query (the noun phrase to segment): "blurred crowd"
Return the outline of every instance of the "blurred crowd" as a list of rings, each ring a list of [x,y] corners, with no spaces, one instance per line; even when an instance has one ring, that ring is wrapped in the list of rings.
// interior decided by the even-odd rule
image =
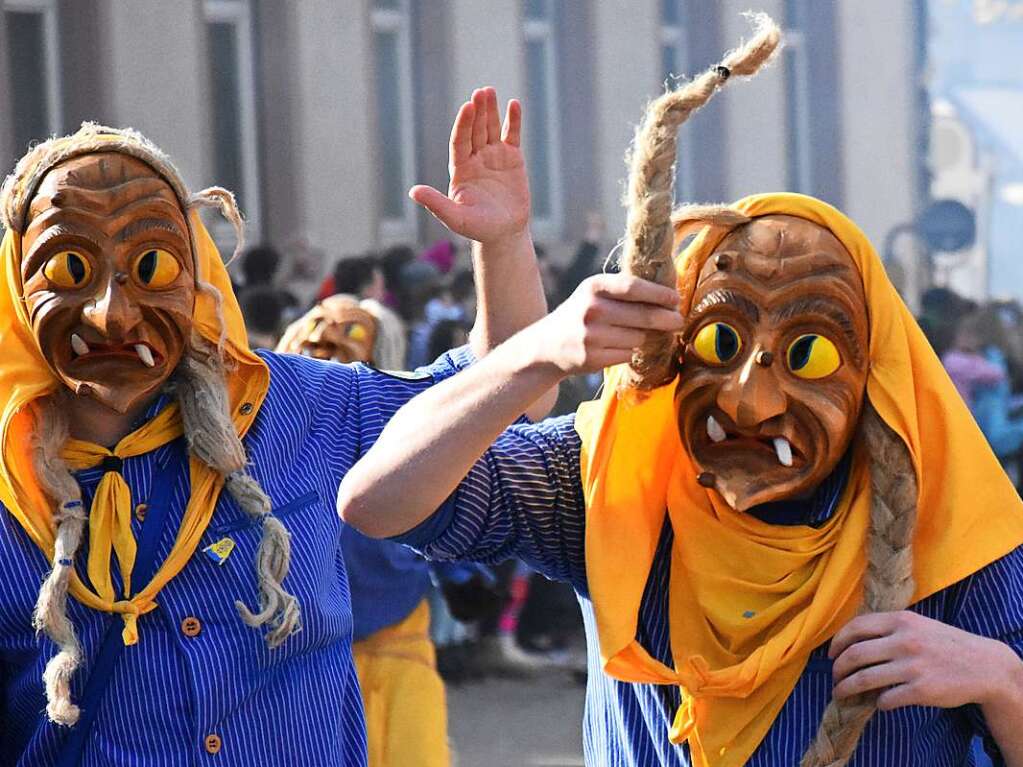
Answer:
[[[964,297],[947,288],[932,288],[923,295],[918,321],[994,451],[1019,489],[1023,483],[1023,385],[1023,309],[1016,301],[996,301],[980,304]]]
[[[470,253],[443,239],[420,251],[403,245],[340,257],[326,275],[315,275],[315,264],[324,258],[301,244],[280,249],[267,245],[254,246],[242,253],[234,273],[236,293],[244,313],[251,347],[293,351],[345,361],[363,360],[385,369],[415,370],[467,341],[477,311]],[[521,563],[511,562],[491,568],[442,566],[430,568],[435,587],[430,595],[431,632],[437,651],[437,669],[450,684],[487,676],[526,676],[559,667],[582,681],[586,670],[580,613],[572,589],[534,574]],[[592,214],[578,248],[559,261],[551,257],[542,246],[535,247],[550,308],[562,302],[583,279],[602,270],[606,250],[602,219]],[[401,335],[398,356],[373,359],[369,347],[341,343],[328,346],[311,327],[333,311],[350,333],[358,317],[358,306],[369,310],[378,325],[377,341],[382,334]],[[561,387],[555,414],[574,412],[579,403],[592,397],[600,382],[600,375],[566,381]]]

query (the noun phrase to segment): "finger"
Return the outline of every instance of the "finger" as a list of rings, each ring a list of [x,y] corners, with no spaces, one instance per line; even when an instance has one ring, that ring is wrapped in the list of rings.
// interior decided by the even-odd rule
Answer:
[[[475,153],[479,151],[487,144],[487,130],[486,126],[487,116],[487,101],[484,89],[476,89],[472,95],[472,103],[474,104],[476,113],[472,128],[472,148]]]
[[[521,104],[517,99],[513,99],[508,102],[506,109],[506,114],[502,134],[502,141],[512,146],[519,147],[521,139],[521,125],[522,111]]]
[[[623,274],[605,274],[591,278],[591,285],[595,294],[623,301],[646,303],[657,305],[678,310],[679,302],[679,295],[675,289],[629,275]]]
[[[833,677],[836,684],[859,669],[895,659],[901,656],[897,638],[890,636],[857,642],[845,649],[835,660],[833,668]]]
[[[410,189],[409,196],[413,201],[425,208],[448,228],[454,231],[460,230],[462,213],[457,204],[435,188],[423,185],[417,185]]]
[[[887,711],[911,705],[927,705],[916,685],[910,683],[897,685],[881,693],[877,701],[878,710]]]
[[[588,356],[587,361],[586,369],[591,372],[596,372],[608,367],[630,362],[636,349],[631,348],[604,348],[594,352]]]
[[[458,111],[453,125],[450,139],[449,158],[452,165],[456,165],[467,159],[472,154],[472,131],[476,108],[472,102],[465,102]]]
[[[602,299],[592,310],[596,320],[605,325],[646,332],[650,331],[674,333],[682,330],[685,321],[676,309],[667,309],[660,305],[629,302],[612,299]]]
[[[627,349],[634,350],[644,345],[648,336],[647,332],[631,328],[612,326],[602,328],[593,334],[592,342],[595,348],[604,349]]]
[[[486,94],[487,106],[487,119],[486,123],[487,131],[487,142],[492,144],[497,143],[500,139],[501,130],[500,119],[496,89],[491,87],[484,89]]]
[[[872,613],[855,617],[839,631],[833,639],[829,648],[828,656],[834,660],[851,645],[862,640],[889,635],[895,630],[895,617],[899,613]]]
[[[894,661],[861,669],[848,677],[834,687],[833,697],[839,699],[902,684],[908,681],[911,677],[909,665],[906,661]]]

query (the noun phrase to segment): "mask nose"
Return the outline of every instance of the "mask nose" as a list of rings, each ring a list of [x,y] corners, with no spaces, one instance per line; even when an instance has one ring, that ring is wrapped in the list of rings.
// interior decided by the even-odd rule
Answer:
[[[754,349],[741,368],[722,385],[717,397],[717,405],[740,429],[753,429],[770,419],[785,413],[788,407],[787,396],[779,386],[774,368],[770,363],[764,364],[764,358],[759,349]]]
[[[129,298],[124,289],[115,278],[111,278],[97,295],[83,308],[82,317],[84,324],[96,330],[106,338],[117,341],[123,340],[142,320],[141,312],[138,306]]]

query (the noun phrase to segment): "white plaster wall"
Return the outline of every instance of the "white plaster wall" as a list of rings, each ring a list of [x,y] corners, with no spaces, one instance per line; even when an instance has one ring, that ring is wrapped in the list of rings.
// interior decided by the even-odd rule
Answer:
[[[784,70],[780,56],[751,80],[731,81],[716,98],[721,99],[724,107],[728,154],[725,164],[728,202],[749,194],[785,190],[787,167],[787,130]],[[748,0],[722,0],[720,13],[721,25],[722,54],[750,37],[752,28],[743,14],[750,6]],[[761,0],[755,7],[769,14],[778,23],[784,26],[784,3],[780,0]],[[693,119],[701,119],[699,112]]]
[[[470,97],[473,89],[482,86],[492,86],[496,88],[502,107],[508,98],[524,98],[523,36],[519,2],[515,0],[449,0],[448,18],[450,22],[451,58],[451,79],[449,112],[452,120],[458,107]]]
[[[607,226],[608,239],[615,240],[624,234],[625,214],[621,201],[627,174],[624,158],[647,102],[661,92],[660,6],[658,2],[637,3],[626,0],[597,0],[594,7],[593,42],[596,130],[594,167],[597,181],[600,186],[599,201]]]
[[[377,224],[374,166],[375,140],[372,124],[372,48],[366,0],[304,0],[295,6],[296,106],[295,121],[298,209],[304,221],[297,228],[313,243],[328,250],[331,258],[371,247],[376,242]]]
[[[841,0],[838,4],[838,33],[841,49],[841,110],[845,180],[844,202],[847,214],[860,225],[878,248],[882,247],[886,235],[892,227],[910,220],[914,216],[916,163],[920,153],[915,132],[913,24],[912,4],[879,0]]]
[[[106,0],[105,16],[108,20],[108,88],[111,116],[115,125],[136,127],[168,154],[194,190],[216,182],[211,176],[209,125],[209,103],[204,19],[200,0]]]

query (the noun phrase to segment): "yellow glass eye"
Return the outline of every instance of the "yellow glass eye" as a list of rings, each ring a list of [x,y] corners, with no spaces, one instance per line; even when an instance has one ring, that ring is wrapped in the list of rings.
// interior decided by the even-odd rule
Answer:
[[[83,286],[90,279],[92,272],[92,267],[87,258],[73,251],[63,251],[49,258],[43,269],[44,276],[54,285],[60,288],[69,289]]]
[[[177,278],[181,271],[181,267],[177,259],[166,250],[158,249],[152,249],[144,252],[137,257],[134,264],[134,276],[142,285],[154,289],[161,289],[170,286]]]
[[[354,323],[349,326],[347,333],[348,337],[359,342],[365,340],[367,336],[367,331],[363,326]]]
[[[841,366],[841,357],[834,343],[827,338],[816,334],[806,334],[795,339],[789,347],[787,354],[787,361],[789,369],[798,377],[813,380],[823,378],[835,372]]]
[[[696,353],[704,362],[714,365],[726,364],[734,359],[738,354],[742,346],[740,338],[736,330],[725,323],[718,322],[709,324],[699,331],[693,341],[693,348]]]

